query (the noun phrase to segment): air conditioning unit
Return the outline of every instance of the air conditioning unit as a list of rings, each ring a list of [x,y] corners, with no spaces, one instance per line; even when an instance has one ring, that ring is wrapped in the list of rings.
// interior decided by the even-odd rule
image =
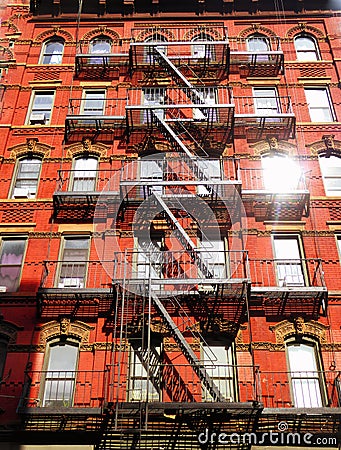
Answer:
[[[84,287],[84,283],[83,279],[73,278],[64,278],[63,280],[58,283],[58,287],[61,288],[82,288]]]
[[[7,287],[5,286],[0,286],[0,293],[5,293],[7,291]]]
[[[20,198],[30,198],[30,192],[28,188],[15,188],[13,194],[13,198],[19,199]]]
[[[39,124],[43,124],[43,126],[46,122],[46,119],[45,114],[32,114],[30,117],[30,124],[32,125]]]

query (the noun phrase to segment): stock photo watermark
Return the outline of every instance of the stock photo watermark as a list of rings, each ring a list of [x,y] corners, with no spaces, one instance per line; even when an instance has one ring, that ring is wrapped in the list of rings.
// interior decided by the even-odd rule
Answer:
[[[340,443],[340,436],[338,437],[330,434],[316,433],[317,434],[307,433],[289,432],[289,426],[287,422],[283,421],[278,423],[276,431],[263,432],[233,433],[216,432],[207,428],[197,435],[199,444],[232,445],[239,445],[243,444],[248,445],[272,445],[289,446],[336,447]]]

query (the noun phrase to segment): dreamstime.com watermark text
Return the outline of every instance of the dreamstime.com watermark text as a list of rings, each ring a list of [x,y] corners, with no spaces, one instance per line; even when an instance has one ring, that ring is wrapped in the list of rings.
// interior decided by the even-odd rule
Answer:
[[[267,445],[296,446],[310,446],[333,447],[337,446],[338,442],[337,437],[329,435],[323,434],[300,433],[294,432],[287,432],[288,428],[288,424],[285,422],[280,422],[278,425],[278,431],[242,433],[233,433],[215,432],[207,428],[202,432],[198,434],[198,442],[201,444],[215,444],[228,445],[232,444]]]

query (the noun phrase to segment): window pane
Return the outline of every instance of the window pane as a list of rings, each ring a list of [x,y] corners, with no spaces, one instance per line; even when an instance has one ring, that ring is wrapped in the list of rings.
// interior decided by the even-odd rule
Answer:
[[[319,160],[322,174],[326,193],[326,195],[332,195],[339,196],[341,193],[341,159],[334,156],[330,156],[329,158],[322,157],[321,156]]]
[[[2,241],[0,257],[0,286],[5,286],[8,292],[16,292],[19,286],[19,282],[21,271],[26,241],[17,239],[19,240],[4,240]]]
[[[43,116],[47,122],[50,119],[53,102],[53,95],[52,91],[47,93],[35,93],[32,107],[30,116],[30,120],[32,120],[39,115]]]
[[[105,91],[95,91],[91,92],[87,91],[85,94],[85,98],[83,102],[83,114],[88,115],[102,115],[104,111],[104,109]]]
[[[316,61],[318,58],[318,54],[315,42],[313,39],[307,36],[301,36],[296,38],[294,42],[297,55],[297,59],[300,61]]]
[[[205,367],[206,372],[222,395],[226,400],[233,401],[235,400],[234,386],[235,382],[235,370],[233,366],[233,348],[222,345],[204,345],[202,348],[202,361]],[[203,385],[203,401],[210,400],[211,396]]]
[[[264,37],[258,37],[254,36],[256,37],[250,37],[247,41],[247,47],[248,51],[253,52],[265,52],[269,50],[268,42],[266,38]]]
[[[100,54],[110,53],[111,49],[111,44],[110,40],[100,39],[96,40],[94,40],[90,45],[90,53],[102,53]]]
[[[87,269],[88,252],[89,244],[89,239],[78,239],[76,238],[72,239],[67,238],[64,242],[64,249],[63,254],[58,283],[58,287],[75,288],[84,288]]]
[[[17,197],[24,197],[33,198],[36,194],[40,171],[41,165],[41,160],[37,159],[23,159],[18,162],[18,167],[16,179],[12,195],[12,198]]]
[[[278,284],[280,286],[304,286],[305,282],[304,278],[299,245],[297,238],[282,238],[274,237],[274,250],[276,261],[276,268]]]
[[[318,366],[316,358],[316,351],[315,346],[303,344],[293,344],[287,346],[288,353],[290,372],[293,395],[294,407],[317,407],[322,406],[321,383],[321,376],[318,370]]]
[[[328,94],[326,88],[320,89],[305,89],[305,93],[309,110],[310,116],[312,122],[329,122],[333,121],[333,117]]]
[[[67,407],[72,405],[73,394],[75,386],[75,382],[78,354],[78,347],[66,344],[64,345],[51,346],[49,349],[49,358],[44,387],[44,395],[43,406],[65,406]]]
[[[42,62],[44,64],[60,64],[62,61],[62,57],[64,45],[60,42],[50,42],[45,45],[44,50],[44,54]]]
[[[90,191],[94,191],[95,189],[97,173],[97,168],[98,160],[95,158],[78,158],[75,162],[74,170],[73,175],[73,183],[72,190],[79,192]]]

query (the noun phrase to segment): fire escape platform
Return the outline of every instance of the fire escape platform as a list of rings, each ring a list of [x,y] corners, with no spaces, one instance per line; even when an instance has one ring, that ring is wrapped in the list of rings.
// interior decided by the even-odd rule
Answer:
[[[309,207],[310,195],[309,191],[305,189],[301,190],[295,190],[288,192],[277,192],[262,190],[254,190],[242,189],[241,193],[243,202],[248,215],[254,216],[256,221],[273,220],[301,220],[302,217],[309,217]]]
[[[129,58],[129,53],[107,53],[103,54],[87,53],[82,53],[76,54],[75,63],[75,69],[76,77],[90,77],[95,79],[102,76],[107,76],[111,74],[116,71],[119,71],[119,68],[123,66],[128,66]]]
[[[135,42],[130,44],[130,66],[132,70],[137,69],[141,69],[145,71],[152,71],[163,68],[156,57],[155,47],[162,48],[163,51],[176,67],[181,67],[186,73],[186,66],[188,69],[221,70],[225,73],[228,73],[229,67],[229,46],[228,41],[211,41],[200,40],[201,51],[199,55],[193,55],[192,51],[195,41],[189,41]],[[190,70],[188,74],[193,74]]]
[[[112,116],[100,115],[67,115],[65,121],[65,140],[67,143],[72,133],[82,133],[93,132],[97,133],[106,132],[113,132],[118,129],[122,127],[125,122],[125,116]]]
[[[263,115],[259,113],[247,114],[236,113],[234,116],[235,121],[234,126],[235,135],[246,135],[248,139],[255,140],[265,138],[266,134],[273,133],[279,137],[277,138],[286,140],[294,137],[295,133],[296,121],[295,115],[292,113],[265,114]]]
[[[239,72],[242,77],[276,77],[284,73],[284,56],[283,52],[279,50],[275,51],[260,51],[258,52],[238,50],[230,50],[230,73]]]
[[[53,194],[53,203],[55,211],[57,211],[62,208],[68,208],[74,206],[87,206],[92,207],[96,205],[100,199],[101,202],[108,201],[120,201],[120,193],[117,191],[65,191],[58,191]]]

